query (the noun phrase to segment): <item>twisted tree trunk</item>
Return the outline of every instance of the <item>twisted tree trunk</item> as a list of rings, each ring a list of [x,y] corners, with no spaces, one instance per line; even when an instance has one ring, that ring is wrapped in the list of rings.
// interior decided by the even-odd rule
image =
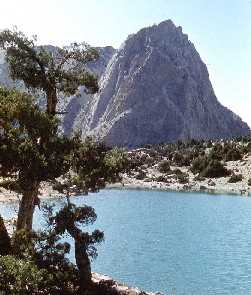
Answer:
[[[34,211],[36,203],[38,199],[38,194],[39,182],[34,181],[25,191],[24,191],[19,208],[17,223],[17,230],[25,229],[30,230],[32,230],[33,216]],[[48,90],[46,91],[47,99],[47,113],[51,115],[51,116],[55,116],[56,112],[57,96],[56,88],[54,87],[48,87]],[[40,144],[45,143],[49,140],[49,136],[48,138],[42,138]]]
[[[66,227],[66,229],[70,235],[74,238],[75,244],[75,258],[77,267],[79,271],[79,273],[80,295],[85,295],[87,290],[91,290],[93,286],[91,270],[91,265],[89,257],[87,251],[85,243],[83,239],[82,231],[75,225],[74,221],[69,223]],[[68,201],[69,203],[69,198]]]
[[[81,242],[75,239],[75,257],[77,266],[79,271],[80,289],[80,295],[84,295],[86,291],[91,289],[92,285],[92,281],[91,268],[90,260],[87,253],[83,248],[83,246]]]
[[[54,87],[49,87],[47,91],[46,90],[47,102],[47,113],[53,116],[56,114],[57,97],[57,95],[56,88]]]
[[[5,225],[4,222],[4,221],[0,214],[0,255],[7,255],[11,253],[11,241]]]
[[[33,217],[36,201],[38,198],[38,194],[39,184],[38,182],[34,182],[24,193],[22,197],[21,202],[19,208],[17,223],[17,225],[16,229],[19,230],[23,229],[32,230]]]

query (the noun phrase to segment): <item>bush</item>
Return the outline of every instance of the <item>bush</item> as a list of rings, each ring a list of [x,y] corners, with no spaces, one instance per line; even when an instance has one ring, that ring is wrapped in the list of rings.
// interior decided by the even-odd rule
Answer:
[[[212,160],[216,160],[220,161],[224,159],[225,153],[221,144],[219,143],[218,143],[214,145],[211,150],[209,154],[209,158]]]
[[[78,272],[76,266],[70,262],[66,256],[70,250],[70,244],[60,242],[61,235],[56,233],[52,228],[51,228],[43,232],[38,232],[22,230],[15,232],[12,238],[13,250],[13,254],[12,259],[16,259],[20,265],[24,265],[24,267],[33,266],[36,273],[36,270],[45,272],[46,285],[40,287],[39,291],[42,292],[38,294],[49,294],[52,295],[63,294],[67,295],[74,294],[74,290],[78,290]],[[46,210],[46,206],[42,206],[42,210]],[[6,277],[6,284],[10,277]],[[46,288],[46,292],[43,293],[43,288]],[[20,295],[24,293],[16,293]],[[47,221],[47,227],[49,224]],[[32,292],[27,294],[33,294]],[[36,294],[34,290],[34,294]]]
[[[205,179],[205,177],[200,176],[202,175],[198,175],[194,177],[194,181],[204,181]]]
[[[189,178],[187,174],[185,173],[181,173],[183,174],[178,174],[177,177],[180,184],[184,184],[189,182]]]
[[[144,161],[145,165],[147,165],[149,167],[153,166],[155,162],[155,159],[149,156],[145,159],[145,163]]]
[[[210,139],[207,143],[206,141],[206,147],[208,148],[212,148],[213,145],[211,140]]]
[[[243,177],[242,174],[232,174],[228,181],[230,183],[235,183],[241,181],[242,181]]]
[[[170,162],[168,160],[164,160],[160,162],[158,166],[158,168],[159,172],[164,173],[166,173],[170,171]]]
[[[165,176],[161,175],[157,177],[154,179],[154,180],[158,182],[161,182],[168,183],[169,181]]]
[[[192,173],[194,174],[201,173],[208,165],[210,161],[209,160],[206,156],[199,156],[199,157],[192,161],[191,168]]]
[[[188,154],[184,154],[180,152],[175,152],[177,153],[174,153],[172,160],[174,164],[176,164],[178,166],[189,166],[190,164],[190,158]]]
[[[27,259],[21,259],[14,256],[0,256],[0,294],[27,295],[48,295],[46,294],[55,295],[68,295],[79,294],[77,290],[70,286],[68,290],[62,289],[60,284],[67,284],[67,281],[62,281],[55,287],[55,279],[47,270],[43,269],[39,269],[37,265],[31,260]],[[116,282],[112,280],[106,281],[102,280],[98,283],[92,285],[92,290],[86,291],[86,295],[119,295],[120,293],[114,287]],[[66,278],[61,278],[64,280]]]
[[[240,150],[237,149],[237,148],[233,148],[231,149],[227,152],[225,157],[225,161],[237,161],[242,159],[243,157],[243,156],[240,151]]]
[[[251,186],[251,177],[248,181],[248,185]]]
[[[146,178],[146,172],[142,170],[141,169],[135,177],[137,180],[142,180]]]
[[[41,292],[47,292],[47,285],[50,278],[49,274],[44,270],[40,269],[36,266],[34,262],[27,260],[15,258],[14,256],[2,256],[0,259],[0,291],[4,291],[4,294],[28,295],[29,294],[44,294]]]
[[[220,161],[216,160],[211,160],[205,169],[201,172],[201,176],[203,177],[212,178],[216,178],[228,176],[230,173],[230,171],[226,169]]]
[[[177,176],[181,175],[184,173],[179,169],[178,168],[173,170],[172,169],[172,173],[176,175]]]

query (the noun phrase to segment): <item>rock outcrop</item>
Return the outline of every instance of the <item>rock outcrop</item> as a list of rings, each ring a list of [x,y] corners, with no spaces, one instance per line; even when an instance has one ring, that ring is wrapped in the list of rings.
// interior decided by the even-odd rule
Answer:
[[[206,66],[201,59],[193,44],[183,32],[181,27],[176,27],[170,19],[161,23],[141,30],[137,33],[129,36],[118,51],[109,46],[96,48],[100,55],[99,61],[88,64],[89,70],[99,76],[100,92],[92,96],[87,94],[81,88],[78,95],[69,98],[61,97],[59,108],[67,112],[62,121],[62,128],[67,136],[75,130],[81,131],[83,136],[91,135],[103,140],[110,145],[130,147],[189,139],[189,138],[202,139],[223,139],[250,134],[250,128],[238,116],[220,104],[215,95]],[[23,89],[22,82],[13,83],[8,77],[8,68],[0,52],[0,84],[10,87],[16,86]],[[43,105],[43,98],[40,103]]]
[[[86,120],[89,115],[93,99],[93,95],[87,95],[81,88],[79,95],[73,96],[69,101],[66,108],[66,114],[63,119],[63,127],[65,134],[70,135],[75,129],[82,130],[86,124]],[[96,49],[99,54],[99,59],[95,62],[89,63],[88,66],[89,70],[94,73],[98,77],[102,77],[105,71],[109,61],[114,54],[116,50],[110,46],[105,47],[97,47]]]
[[[133,287],[126,286],[126,285],[113,280],[111,277],[97,273],[92,273],[92,280],[94,283],[98,283],[102,282],[107,284],[109,285],[111,290],[111,294],[130,295],[166,295],[160,292],[152,293],[154,292],[145,292],[140,290],[140,289]]]
[[[214,93],[206,66],[202,61],[193,44],[189,40],[187,35],[183,34],[181,27],[177,27],[169,20],[156,25],[143,29],[128,38],[118,51],[113,55],[107,66],[105,71],[100,80],[100,92],[93,97],[89,101],[81,111],[81,127],[84,135],[91,134],[103,139],[109,144],[114,145],[132,147],[148,144],[154,144],[164,142],[169,142],[191,138],[199,139],[203,138],[208,139],[227,138],[249,134],[249,127],[236,115],[220,104]]]

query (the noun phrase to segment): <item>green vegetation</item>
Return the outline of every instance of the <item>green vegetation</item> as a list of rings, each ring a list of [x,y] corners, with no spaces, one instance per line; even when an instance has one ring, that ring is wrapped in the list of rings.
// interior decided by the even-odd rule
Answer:
[[[228,181],[230,183],[234,183],[242,181],[243,177],[242,174],[232,174]]]
[[[185,173],[181,173],[183,174],[178,174],[177,176],[179,183],[184,184],[189,183],[189,178],[187,174]]]
[[[251,139],[248,136],[234,139],[214,141],[192,140],[185,142],[181,142],[166,144],[162,144],[153,146],[149,145],[143,148],[129,152],[129,156],[132,162],[131,168],[131,172],[139,170],[145,165],[145,159],[147,159],[147,167],[151,169],[158,169],[156,170],[164,175],[151,180],[162,182],[170,183],[170,177],[167,181],[166,176],[176,178],[181,183],[185,183],[189,181],[188,175],[184,175],[181,170],[177,171],[181,166],[195,174],[194,181],[202,181],[208,178],[217,178],[229,176],[233,172],[225,167],[228,161],[244,161],[246,156],[250,153],[250,143]],[[233,176],[229,181],[240,181],[240,176],[237,177]]]
[[[90,61],[95,60],[98,56],[95,50],[84,44],[76,44],[54,51],[42,46],[36,46],[35,40],[30,40],[21,32],[6,30],[0,33],[0,48],[6,50],[6,58],[9,65],[10,75],[13,80],[22,80],[27,88],[43,92],[45,99],[46,111],[42,111],[30,96],[13,91],[1,90],[1,98],[0,115],[4,131],[4,136],[1,140],[1,168],[0,175],[4,177],[8,176],[15,179],[12,183],[3,185],[22,193],[22,199],[19,209],[17,225],[18,230],[24,228],[31,229],[34,206],[37,202],[39,186],[42,181],[49,181],[55,179],[69,170],[69,164],[67,160],[75,147],[74,139],[67,139],[58,135],[58,121],[56,117],[57,112],[58,94],[62,93],[72,95],[76,93],[79,86],[84,86],[89,91],[94,93],[98,90],[97,79],[84,68],[85,64]],[[6,155],[8,156],[9,164],[5,160]]]
[[[96,192],[108,183],[119,180],[120,172],[125,169],[127,162],[125,155],[119,150],[112,150],[100,143],[96,143],[88,138],[83,142],[78,134],[68,138],[59,132],[60,121],[59,116],[61,112],[57,107],[59,93],[70,95],[76,94],[79,86],[84,86],[87,92],[95,93],[98,89],[97,79],[85,69],[85,64],[96,59],[97,55],[96,51],[85,44],[74,44],[66,48],[59,48],[54,51],[47,47],[35,46],[35,40],[30,40],[20,32],[12,32],[7,30],[0,33],[0,47],[5,50],[11,77],[15,80],[22,80],[27,88],[39,91],[45,95],[45,110],[40,106],[38,101],[29,94],[17,91],[0,88],[0,186],[20,194],[21,198],[19,207],[16,230],[10,238],[1,217],[0,220],[0,235],[1,255],[9,255],[1,257],[2,278],[2,287],[11,290],[10,294],[85,294],[102,291],[91,281],[90,258],[95,258],[97,254],[94,244],[102,242],[104,234],[97,230],[90,233],[80,230],[79,225],[86,226],[95,222],[96,216],[94,209],[87,206],[77,207],[71,203],[70,196],[79,193]],[[48,230],[43,233],[37,233],[32,230],[33,216],[35,206],[40,206],[40,201],[38,195],[40,186],[43,181],[51,183],[58,192],[63,193],[66,197],[66,205],[57,212],[51,208],[47,208],[48,220]],[[60,238],[66,233],[71,236],[75,244],[75,250],[76,266],[72,265],[65,256],[70,250],[69,245],[60,243]]]
[[[21,196],[19,207],[16,230],[10,237],[0,215],[0,291],[4,291],[8,294],[70,294],[117,294],[110,289],[109,283],[94,284],[91,279],[91,266],[90,259],[97,256],[95,245],[103,241],[104,233],[98,230],[88,233],[87,226],[93,224],[97,217],[94,209],[88,206],[77,207],[71,203],[71,196],[80,193],[97,192],[107,184],[120,180],[120,172],[127,171],[138,179],[148,181],[146,168],[157,169],[160,174],[155,180],[168,183],[172,177],[182,184],[189,183],[189,175],[177,167],[188,166],[197,179],[228,176],[231,172],[224,167],[226,161],[242,160],[250,150],[250,139],[241,139],[223,142],[190,141],[164,145],[152,146],[129,152],[129,159],[119,150],[113,150],[88,138],[84,142],[79,134],[67,138],[59,132],[60,116],[64,111],[58,109],[58,98],[60,94],[73,95],[77,93],[79,86],[83,86],[87,93],[95,93],[98,89],[97,79],[86,70],[86,64],[98,58],[97,52],[85,44],[73,44],[69,47],[53,49],[49,47],[36,46],[35,40],[30,40],[21,32],[5,30],[0,33],[0,48],[5,50],[11,77],[15,80],[21,80],[28,90],[36,91],[45,98],[42,102],[25,92],[0,88],[0,186],[17,193]],[[54,207],[40,206],[39,189],[43,181],[50,183],[56,191],[65,195],[65,204],[57,212]],[[34,209],[37,205],[43,209],[47,222],[47,228],[42,232],[36,232],[32,229]],[[74,240],[76,265],[72,264],[66,257],[70,250],[70,245],[61,241],[63,234],[67,234]],[[233,174],[228,181],[235,182],[242,180],[242,176]],[[247,183],[251,186],[251,180]]]
[[[51,288],[47,288],[50,284],[50,276],[45,269],[39,269],[34,262],[30,260],[20,259],[16,257],[12,256],[4,256],[0,258],[0,291],[5,292],[2,294],[41,294],[41,292],[46,292]]]
[[[138,170],[140,171],[136,174],[135,178],[139,180],[142,180],[146,178],[146,172],[143,170]]]
[[[201,156],[193,160],[193,162],[191,164],[191,170],[193,173],[194,174],[200,173],[204,170],[206,169],[206,168],[209,164],[210,160],[205,156]]]
[[[158,168],[159,172],[163,173],[167,173],[170,172],[170,161],[166,160],[164,160],[160,162],[158,166]]]
[[[0,255],[7,255],[9,253],[11,246],[11,240],[6,229],[3,218],[0,215]]]
[[[236,148],[231,148],[233,149],[228,150],[225,156],[225,161],[235,161],[242,160],[243,155],[242,154],[240,150]]]
[[[211,178],[217,178],[227,176],[230,174],[230,170],[229,172],[220,161],[216,160],[211,160],[206,167],[202,170],[200,174],[202,177]]]
[[[167,177],[163,175],[161,175],[153,179],[156,181],[159,182],[168,183],[169,181]]]

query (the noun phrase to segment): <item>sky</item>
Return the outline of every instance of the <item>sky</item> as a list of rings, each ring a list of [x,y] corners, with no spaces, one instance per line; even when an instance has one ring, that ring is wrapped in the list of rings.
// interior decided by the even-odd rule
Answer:
[[[201,57],[208,67],[210,78],[218,100],[236,113],[251,126],[251,0],[7,0],[0,0],[1,15],[0,20],[0,29],[17,27],[29,36],[37,35],[39,44],[66,45],[72,42],[80,42],[85,41],[93,46],[102,46],[111,45],[117,49],[128,35],[136,32],[142,28],[156,24],[164,20],[170,19],[178,26],[182,26],[184,33],[188,34],[189,38],[194,44]]]

